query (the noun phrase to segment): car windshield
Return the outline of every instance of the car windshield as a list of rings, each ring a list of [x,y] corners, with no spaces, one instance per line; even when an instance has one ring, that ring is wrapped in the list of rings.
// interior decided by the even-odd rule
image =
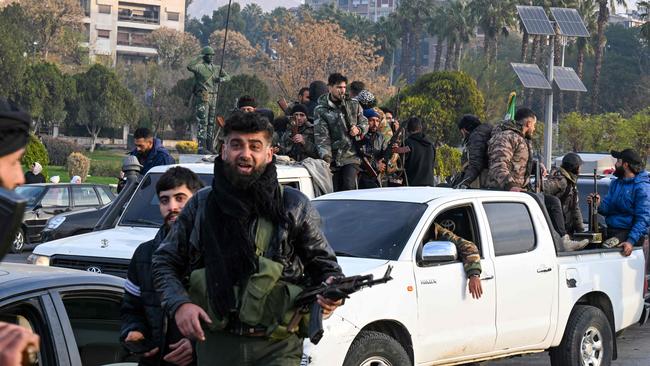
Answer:
[[[28,207],[32,207],[36,204],[38,199],[43,191],[44,191],[45,187],[41,186],[30,186],[26,185],[24,186],[20,186],[15,189],[16,193],[17,193],[28,200],[27,205]]]
[[[321,216],[323,232],[338,256],[345,256],[395,260],[399,258],[413,230],[427,208],[426,204],[400,202],[356,200],[320,200],[312,202]]]
[[[144,179],[134,194],[121,219],[120,225],[131,226],[154,227],[158,228],[164,223],[159,210],[159,203],[156,192],[156,185],[163,173],[150,173]],[[200,179],[208,186],[212,180],[212,174],[199,174]]]

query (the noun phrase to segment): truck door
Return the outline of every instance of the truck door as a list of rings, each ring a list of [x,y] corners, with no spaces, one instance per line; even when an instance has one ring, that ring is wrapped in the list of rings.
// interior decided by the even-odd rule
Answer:
[[[551,240],[546,229],[535,227],[528,206],[523,202],[483,202],[484,208],[495,256],[494,260],[496,287],[496,313],[497,335],[496,350],[501,350],[533,346],[543,343],[548,333],[551,322],[552,305],[556,298],[555,286],[557,278],[554,247],[552,243],[542,243],[541,240]]]
[[[480,238],[473,204],[467,203],[444,208],[429,224],[428,229],[422,238],[416,257],[415,275],[417,287],[418,309],[418,325],[416,337],[421,345],[418,360],[425,363],[439,360],[447,360],[492,351],[496,337],[495,314],[495,287],[493,277],[494,273],[490,255],[486,254],[484,243],[486,238]],[[468,290],[468,282],[460,257],[455,261],[445,263],[427,264],[421,262],[421,248],[425,243],[436,240],[433,229],[434,222],[453,232],[457,235],[476,244],[481,254],[482,278],[483,296],[479,299],[473,299]]]

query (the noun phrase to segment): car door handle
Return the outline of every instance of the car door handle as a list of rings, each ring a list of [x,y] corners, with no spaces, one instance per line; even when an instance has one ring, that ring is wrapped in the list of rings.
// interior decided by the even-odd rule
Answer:
[[[548,267],[537,268],[537,273],[544,273],[552,271],[552,268]]]
[[[494,279],[494,275],[488,275],[486,276],[481,278],[481,281],[486,281]]]

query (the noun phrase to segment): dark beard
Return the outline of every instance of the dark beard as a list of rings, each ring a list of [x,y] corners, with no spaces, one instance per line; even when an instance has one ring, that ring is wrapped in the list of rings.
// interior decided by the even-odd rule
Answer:
[[[613,175],[618,178],[623,178],[625,174],[625,169],[621,166],[617,166],[619,167],[616,167],[614,172]]]
[[[226,178],[234,187],[245,190],[249,188],[259,179],[266,169],[267,164],[262,164],[264,165],[254,169],[250,175],[246,175],[240,174],[237,170],[236,164],[229,161],[224,161],[224,174]]]

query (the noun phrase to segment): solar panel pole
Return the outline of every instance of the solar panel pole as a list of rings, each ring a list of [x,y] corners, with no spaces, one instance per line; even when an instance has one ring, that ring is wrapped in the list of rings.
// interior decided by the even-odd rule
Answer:
[[[553,90],[552,85],[554,78],[554,58],[553,35],[548,37],[550,48],[548,63],[547,78],[551,85],[551,89],[547,91],[545,105],[545,117],[544,140],[544,146],[545,166],[550,170],[551,163],[552,145],[553,127],[552,123],[553,119]]]

